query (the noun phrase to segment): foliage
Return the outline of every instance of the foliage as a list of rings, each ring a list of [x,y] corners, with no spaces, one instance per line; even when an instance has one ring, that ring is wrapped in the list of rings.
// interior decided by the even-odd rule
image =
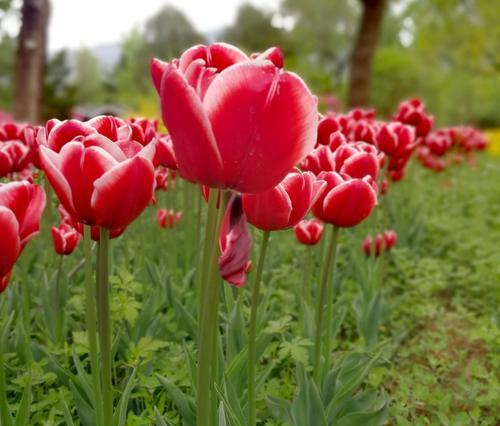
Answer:
[[[392,186],[390,204],[391,222],[400,237],[388,260],[388,279],[380,283],[384,295],[386,314],[381,319],[380,343],[367,349],[359,331],[354,307],[362,289],[361,277],[371,268],[359,246],[370,224],[341,234],[336,290],[338,317],[332,331],[335,353],[332,370],[320,389],[304,374],[311,366],[311,333],[299,324],[300,301],[296,296],[302,282],[303,247],[294,242],[293,232],[273,233],[266,270],[258,340],[259,364],[258,411],[267,426],[289,424],[368,424],[367,415],[375,424],[420,425],[464,424],[495,425],[500,420],[493,407],[498,406],[500,323],[497,312],[500,265],[496,237],[500,231],[500,196],[495,186],[500,178],[498,159],[482,156],[476,168],[465,165],[436,174],[413,167],[404,182]],[[148,209],[123,237],[113,241],[112,284],[116,395],[126,425],[189,424],[193,416],[194,340],[197,333],[194,268],[197,256],[189,242],[195,240],[188,214],[175,229],[160,232],[155,222],[155,208]],[[28,412],[29,425],[68,424],[67,415],[73,416],[74,424],[86,425],[90,404],[82,264],[79,253],[63,259],[62,287],[66,289],[64,316],[64,340],[56,340],[52,315],[56,274],[58,260],[48,247],[50,239],[46,224],[44,233],[27,248],[13,274],[14,280],[0,300],[1,326],[8,332],[2,349],[7,375],[9,405],[14,415],[28,398],[25,389],[31,380],[31,402]],[[243,310],[235,309],[239,292],[221,283],[221,324],[219,335],[227,367],[217,382],[223,403],[219,408],[220,424],[237,425],[245,416],[245,383],[247,300],[250,285],[241,292]],[[159,195],[158,202],[186,211],[185,182],[177,182],[175,191]],[[320,246],[316,247],[313,258],[317,275]]]

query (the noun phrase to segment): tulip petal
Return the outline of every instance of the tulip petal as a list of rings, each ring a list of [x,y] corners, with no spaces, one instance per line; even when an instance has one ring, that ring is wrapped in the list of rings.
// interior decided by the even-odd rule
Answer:
[[[98,132],[93,128],[78,120],[71,119],[59,123],[54,126],[48,135],[48,146],[58,153],[64,145],[78,136],[86,136]]]
[[[288,227],[290,216],[292,212],[292,202],[284,187],[280,184],[270,190],[256,194],[243,194],[243,209],[247,218],[250,223],[260,229],[268,231],[284,229]]]
[[[231,284],[237,287],[244,286],[246,279],[246,274],[250,265],[250,259],[252,239],[248,229],[246,220],[242,208],[241,196],[235,195],[230,201],[226,210],[221,227],[219,242],[220,248],[222,253],[219,259],[219,270],[222,277]]]
[[[8,208],[0,205],[0,228],[2,231],[2,237],[0,240],[0,279],[7,275],[14,265],[20,253],[21,248],[21,244],[19,236],[19,224],[14,213]]]
[[[93,183],[95,188],[91,201],[92,208],[95,213],[97,225],[109,229],[117,229],[124,228],[136,218],[147,206],[153,197],[154,189],[154,168],[150,161],[141,156],[137,156],[120,164],[108,171]]]
[[[218,150],[210,123],[203,109],[200,99],[194,90],[173,66],[169,66],[165,72],[162,80],[161,95],[162,113],[163,119],[170,133],[175,151],[180,172],[185,179],[214,187],[223,187],[222,159]]]
[[[43,169],[50,183],[61,203],[70,214],[78,218],[73,202],[71,188],[66,178],[61,171],[61,166],[62,160],[60,155],[50,149],[43,146],[40,146],[39,156],[42,169]]]
[[[266,60],[254,60],[239,63],[228,68],[219,74],[207,89],[203,103],[211,123],[224,164],[224,178],[226,186],[242,192],[253,193],[265,191],[278,184],[285,176],[314,146],[317,120],[316,101],[300,78],[291,73],[284,72]]]

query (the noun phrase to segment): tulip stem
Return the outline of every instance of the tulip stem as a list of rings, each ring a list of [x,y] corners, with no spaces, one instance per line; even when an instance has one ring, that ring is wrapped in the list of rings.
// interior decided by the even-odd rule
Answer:
[[[260,253],[258,261],[254,284],[252,289],[251,310],[249,328],[248,359],[248,426],[255,426],[256,422],[256,402],[255,375],[257,359],[256,358],[256,350],[257,318],[259,302],[260,290],[263,269],[270,233],[269,231],[264,231],[260,249]]]
[[[322,277],[319,295],[316,295],[317,299],[316,322],[315,345],[314,374],[314,378],[318,386],[320,382],[321,364],[321,355],[322,353],[321,346],[323,334],[323,328],[324,310],[325,304],[331,304],[333,300],[328,300],[328,294],[332,294],[328,290],[330,273],[331,268],[335,265],[335,261],[338,238],[338,228],[332,224],[332,230],[328,249],[323,264]],[[326,336],[327,340],[331,338],[331,336]]]
[[[7,396],[6,376],[5,371],[3,355],[6,348],[7,341],[7,337],[9,332],[12,317],[7,318],[6,322],[0,330],[1,331],[0,338],[0,425],[11,425],[13,424],[8,403]]]
[[[218,191],[212,188],[209,197],[202,266],[200,277],[200,296],[198,342],[197,400],[197,426],[213,425],[214,421],[212,414],[214,411],[212,406],[215,402],[215,354],[214,347],[216,339],[218,316],[217,263],[218,243],[218,231],[223,209],[222,205],[217,209]]]
[[[61,285],[61,278],[63,267],[63,256],[59,255],[58,267],[56,275],[55,291],[56,295],[55,300],[55,310],[56,314],[55,323],[54,337],[57,344],[62,344],[63,338],[62,334],[64,318],[64,310],[62,307],[63,301],[63,297]]]
[[[94,404],[96,415],[96,424],[100,426],[103,425],[101,389],[100,383],[99,368],[97,341],[96,318],[96,305],[94,285],[92,277],[92,261],[90,227],[84,224],[83,231],[83,237],[85,261],[85,280],[86,302],[86,316],[89,353],[94,394],[95,399]]]
[[[302,295],[304,303],[309,304],[311,295],[310,288],[311,263],[312,259],[312,250],[310,246],[305,246],[305,257],[303,274],[302,287]]]
[[[109,294],[108,268],[109,258],[109,230],[102,228],[100,229],[99,254],[99,264],[97,282],[97,296],[98,316],[99,338],[101,358],[101,379],[102,387],[103,417],[106,425],[112,422],[113,414],[112,376],[111,331],[111,324]]]

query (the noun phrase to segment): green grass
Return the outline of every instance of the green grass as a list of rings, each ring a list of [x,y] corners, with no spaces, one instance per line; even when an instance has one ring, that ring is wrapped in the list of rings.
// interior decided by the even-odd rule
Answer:
[[[500,159],[481,155],[477,167],[459,166],[438,175],[413,164],[406,180],[391,187],[389,206],[391,227],[397,231],[399,239],[388,260],[387,277],[381,283],[384,299],[380,341],[387,340],[383,357],[357,391],[369,385],[389,395],[389,425],[499,425],[500,335],[499,331],[500,273]],[[160,230],[155,221],[155,209],[150,207],[122,237],[112,242],[112,309],[114,333],[116,400],[124,394],[129,376],[136,371],[128,407],[127,425],[158,425],[160,416],[173,425],[182,425],[179,403],[172,400],[172,388],[194,395],[192,359],[196,359],[196,270],[198,253],[194,209],[198,194],[193,188],[187,193],[179,181],[175,193],[159,195],[159,203],[185,210],[180,226],[173,230]],[[57,343],[52,335],[55,273],[59,259],[53,254],[47,230],[26,249],[14,272],[12,282],[0,301],[0,314],[4,326],[9,315],[13,314],[5,355],[9,404],[14,414],[21,403],[22,393],[31,376],[32,400],[29,425],[65,425],[62,394],[76,424],[85,424],[87,347],[81,246],[72,256],[64,259],[63,287],[67,289],[64,323],[65,343]],[[297,322],[304,247],[296,243],[291,230],[272,234],[263,282],[264,297],[259,329],[267,340],[258,372],[266,376],[257,398],[261,425],[282,425],[284,421],[271,418],[270,398],[292,400],[296,391],[296,365],[300,363],[311,369],[311,335]],[[349,351],[365,349],[357,327],[355,306],[371,264],[361,252],[360,245],[373,220],[355,229],[340,233],[339,267],[335,284],[337,319],[345,313],[334,342],[336,360]],[[233,308],[238,291],[221,284],[221,339],[226,360],[233,361],[246,342],[245,324],[249,314],[248,303],[244,304],[242,317]],[[221,384],[221,392],[229,399],[231,392]],[[242,293],[247,303],[250,285]],[[315,248],[316,267],[320,247]],[[261,235],[255,232],[256,248]]]

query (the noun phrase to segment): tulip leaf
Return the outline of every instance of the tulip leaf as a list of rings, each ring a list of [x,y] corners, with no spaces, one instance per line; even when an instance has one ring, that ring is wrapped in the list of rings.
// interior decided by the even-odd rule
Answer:
[[[65,422],[67,426],[74,426],[74,423],[72,418],[71,413],[65,400],[64,395],[61,389],[60,389],[59,393],[60,403],[62,410]]]
[[[21,400],[16,417],[14,424],[14,426],[24,426],[29,424],[30,413],[31,409],[32,397],[32,393],[31,384],[32,380],[30,375]]]
[[[173,402],[177,408],[182,417],[184,426],[194,425],[196,420],[195,405],[193,398],[189,396],[184,393],[173,383],[169,380],[159,375],[156,375],[157,378],[163,386],[171,398]]]
[[[303,365],[298,363],[297,368],[297,381],[298,391],[292,403],[291,412],[291,418],[293,425],[298,426],[307,425],[324,426],[328,425],[323,405],[316,385],[309,375],[307,374]]]
[[[118,404],[116,411],[114,415],[114,426],[125,426],[127,418],[127,409],[130,396],[135,384],[136,369],[134,368],[131,374],[121,397]]]
[[[168,422],[163,418],[161,414],[156,407],[154,407],[154,411],[155,417],[156,426],[170,426]]]

